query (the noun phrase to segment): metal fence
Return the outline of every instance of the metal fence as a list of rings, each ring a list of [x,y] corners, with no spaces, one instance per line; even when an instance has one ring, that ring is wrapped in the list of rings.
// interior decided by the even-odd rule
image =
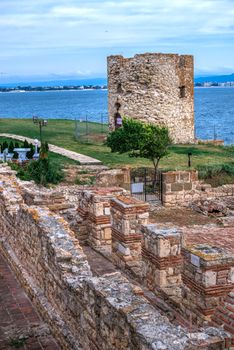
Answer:
[[[149,202],[154,202],[160,204],[162,201],[162,171],[158,170],[155,177],[154,169],[150,168],[138,168],[131,171],[131,192],[132,196],[144,201]]]
[[[89,115],[87,114],[75,119],[75,135],[76,139],[80,142],[89,142],[102,143],[105,139],[106,135],[108,132],[108,114],[106,113],[100,113],[102,114],[93,115]]]

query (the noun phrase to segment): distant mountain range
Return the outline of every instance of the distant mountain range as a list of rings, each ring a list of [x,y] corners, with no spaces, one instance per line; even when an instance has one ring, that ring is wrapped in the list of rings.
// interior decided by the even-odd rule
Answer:
[[[220,83],[230,82],[234,82],[234,73],[233,73],[229,75],[210,76],[203,77],[199,77],[195,78],[195,83],[215,82]]]
[[[60,86],[80,86],[85,85],[100,86],[107,85],[107,79],[105,78],[91,78],[87,79],[83,78],[85,79],[60,80],[42,81],[34,82],[36,81],[28,82],[23,82],[9,83],[0,83],[0,87],[14,87],[21,86],[42,87],[46,87],[51,86],[49,87]],[[195,77],[194,82],[197,83],[213,82],[220,83],[230,82],[234,82],[234,73],[233,73],[229,75],[219,75],[209,76],[199,77]]]
[[[41,87],[46,87],[51,86],[49,87],[60,86],[81,86],[86,85],[86,86],[90,85],[95,86],[97,85],[102,86],[107,84],[107,79],[105,78],[95,78],[91,79],[87,79],[67,80],[60,80],[50,81],[30,82],[25,82],[9,83],[1,84],[0,82],[0,87],[15,87],[22,86]]]

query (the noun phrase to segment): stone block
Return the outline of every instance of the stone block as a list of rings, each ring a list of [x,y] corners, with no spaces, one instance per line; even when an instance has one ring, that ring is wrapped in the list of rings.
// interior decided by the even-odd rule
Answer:
[[[192,183],[186,182],[188,183],[184,183],[184,190],[187,191],[192,190]]]
[[[163,173],[163,183],[167,184],[171,184],[176,182],[176,173],[174,172],[166,172],[168,173]]]
[[[183,171],[179,172],[179,181],[183,183],[190,182],[190,172],[181,172]]]
[[[172,192],[183,191],[184,189],[184,187],[182,183],[173,183],[171,186],[171,190]]]
[[[202,276],[202,284],[206,287],[211,287],[216,285],[217,281],[217,272],[213,271],[205,271]]]

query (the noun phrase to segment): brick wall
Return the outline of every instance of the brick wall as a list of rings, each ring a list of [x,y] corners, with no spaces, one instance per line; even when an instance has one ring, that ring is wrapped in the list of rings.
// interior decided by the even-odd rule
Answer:
[[[200,325],[204,324],[204,321],[210,321],[212,316],[220,305],[225,297],[227,297],[228,293],[234,290],[234,258],[231,253],[222,248],[213,246],[206,244],[199,244],[185,247],[183,251],[184,255],[183,282],[183,294],[182,305],[181,305],[183,312],[192,318],[194,324]]]
[[[111,200],[112,242],[112,260],[119,266],[130,269],[134,273],[139,276],[141,275],[142,245],[142,231],[141,226],[148,223],[149,213],[149,204],[132,197],[123,196],[119,196]]]
[[[155,292],[159,291],[164,293],[168,296],[172,297],[177,300],[181,298],[181,291],[182,281],[181,276],[183,264],[183,261],[181,253],[182,245],[182,235],[180,231],[176,229],[162,229],[158,228],[154,225],[148,225],[142,227],[143,236],[142,249],[143,267],[142,265],[143,276],[143,280],[149,289]]]

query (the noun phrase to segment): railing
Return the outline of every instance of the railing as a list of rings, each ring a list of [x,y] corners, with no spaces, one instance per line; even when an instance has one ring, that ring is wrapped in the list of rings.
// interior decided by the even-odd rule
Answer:
[[[75,119],[75,135],[76,139],[80,142],[89,142],[102,143],[105,139],[106,135],[108,132],[108,115],[107,113],[103,113],[101,114],[93,115],[89,115],[87,114]]]
[[[154,175],[154,169],[148,168],[140,168],[136,169],[131,170],[131,194],[135,197],[141,200],[148,202],[161,202],[162,200],[162,173],[159,169]]]

